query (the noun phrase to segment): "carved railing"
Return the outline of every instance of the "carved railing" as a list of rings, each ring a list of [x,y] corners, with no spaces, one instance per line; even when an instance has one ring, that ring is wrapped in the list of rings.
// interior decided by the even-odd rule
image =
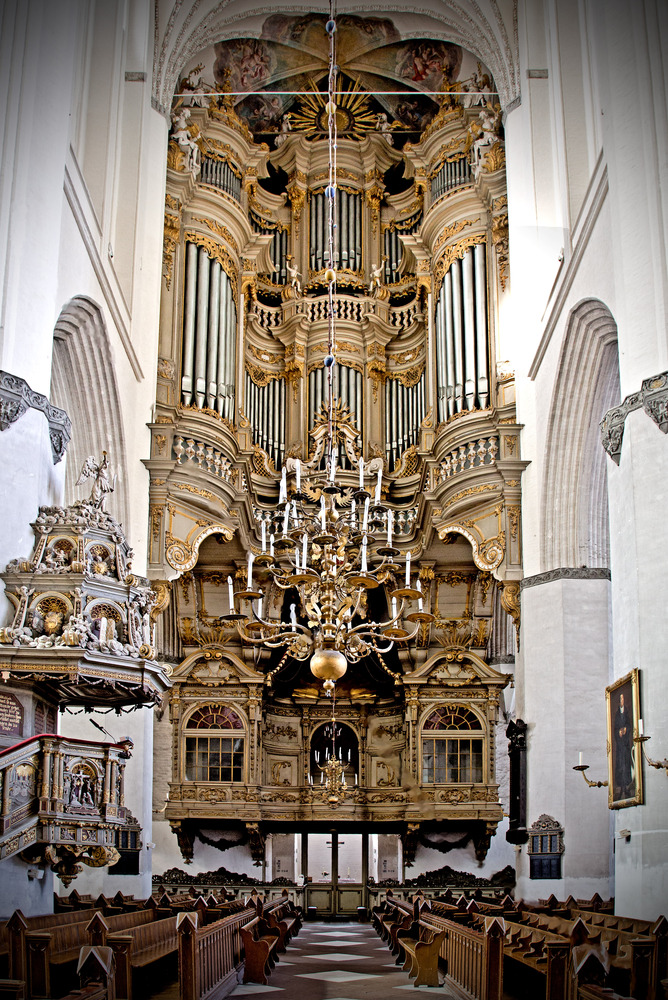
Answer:
[[[0,814],[0,851],[3,858],[41,842],[91,848],[97,845],[114,845],[115,827],[125,826],[128,816],[124,803],[123,775],[131,744],[105,744],[53,735],[43,735],[31,738],[0,753],[0,780],[2,791],[2,802]]]
[[[182,1000],[197,1000],[206,997],[227,980],[233,978],[242,961],[242,949],[241,928],[256,916],[255,910],[249,909],[223,919],[198,930],[187,917],[179,926],[179,960],[180,994]]]
[[[358,297],[338,295],[336,302],[336,316],[341,321],[362,322],[365,316],[376,313],[376,299],[367,297]],[[305,316],[309,323],[326,322],[328,318],[328,298],[324,296],[308,297],[287,301],[292,310],[296,305],[298,314]],[[251,314],[259,325],[265,329],[274,329],[283,323],[283,306],[271,306],[256,301]],[[405,305],[389,308],[388,316],[390,325],[398,329],[405,329],[415,322],[420,312],[419,304],[416,300]]]

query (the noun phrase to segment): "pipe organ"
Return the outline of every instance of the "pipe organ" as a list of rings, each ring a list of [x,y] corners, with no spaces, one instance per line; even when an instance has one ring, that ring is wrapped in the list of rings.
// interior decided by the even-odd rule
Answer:
[[[241,172],[229,162],[208,156],[204,156],[202,161],[201,172],[201,183],[215,187],[239,201],[241,197]]]
[[[361,192],[348,188],[336,187],[336,208],[337,230],[335,256],[337,252],[339,257],[335,261],[336,266],[358,272],[362,266],[363,225],[363,205]],[[328,204],[324,189],[311,193],[309,211],[309,259],[311,272],[316,273],[329,266],[328,253]]]
[[[406,385],[397,378],[388,378],[385,384],[385,401],[386,423],[385,450],[390,470],[394,468],[398,459],[408,448],[419,444],[419,433],[420,425],[425,415],[425,375],[423,371],[415,385]]]
[[[273,284],[285,285],[287,278],[287,259],[289,244],[289,227],[278,223],[271,223],[267,220],[262,219],[251,211],[249,217],[253,231],[264,234],[270,234],[272,238],[269,250],[273,271],[268,277]]]
[[[246,413],[252,429],[252,441],[269,455],[274,466],[278,471],[282,467],[285,449],[285,424],[286,390],[285,380],[281,378],[272,379],[263,385],[257,383],[247,369],[245,383]]]
[[[206,248],[187,241],[185,249],[186,260],[183,321],[181,399],[185,406],[195,406],[199,409],[207,408],[230,420],[234,419],[237,314],[233,281],[219,261],[210,257]]]
[[[336,286],[331,303],[323,273],[328,267],[328,149],[316,115],[307,134],[298,107],[280,133],[253,131],[252,120],[237,117],[232,100],[188,108],[208,155],[186,168],[175,142],[168,160],[160,340],[155,415],[151,424],[149,572],[155,580],[171,580],[183,660],[176,668],[172,715],[176,728],[189,728],[181,709],[230,699],[249,751],[242,776],[231,780],[178,777],[178,750],[168,806],[170,821],[197,824],[205,815],[253,823],[331,821],[331,811],[305,779],[311,731],[332,713],[307,668],[291,656],[287,667],[264,646],[243,646],[234,621],[251,614],[247,582],[262,590],[266,616],[303,622],[309,618],[309,575],[291,576],[273,591],[266,570],[272,558],[282,561],[297,532],[276,543],[279,489],[294,499],[299,468],[301,501],[310,512],[324,501],[351,525],[346,551],[337,553],[354,576],[364,529],[352,511],[381,519],[375,498],[394,515],[381,521],[392,557],[383,580],[355,610],[355,618],[386,613],[394,590],[420,591],[425,610],[400,612],[397,633],[410,621],[422,622],[413,644],[351,662],[335,693],[352,726],[381,708],[385,735],[364,720],[358,787],[340,808],[346,820],[421,824],[425,802],[435,822],[454,820],[477,831],[480,856],[501,813],[493,771],[497,693],[507,679],[492,666],[512,655],[521,574],[520,427],[515,423],[514,380],[499,343],[498,313],[507,285],[507,203],[502,142],[486,150],[478,107],[458,105],[455,91],[412,136],[396,117],[388,133],[371,97],[359,89],[345,111],[353,124],[338,136],[335,170]],[[445,704],[478,711],[487,749],[485,781],[454,781],[453,793],[423,767],[424,742],[442,738],[424,721]],[[325,486],[329,377],[332,377],[335,482]],[[310,565],[318,573],[319,536],[304,530]],[[390,780],[387,748],[403,763]],[[329,308],[336,316],[330,343]]]
[[[485,410],[489,402],[489,359],[486,258],[486,244],[480,243],[466,249],[462,259],[454,259],[444,276],[437,301],[435,312],[438,412],[439,420],[445,421],[462,411]]]
[[[455,188],[472,183],[472,175],[470,163],[466,157],[459,156],[445,160],[431,178],[431,197],[433,202]]]
[[[387,284],[397,282],[400,278],[400,267],[402,263],[404,248],[400,238],[400,233],[411,234],[418,230],[422,220],[422,212],[407,221],[402,223],[394,220],[384,227],[384,245],[383,252],[386,259],[384,265],[384,279]]]

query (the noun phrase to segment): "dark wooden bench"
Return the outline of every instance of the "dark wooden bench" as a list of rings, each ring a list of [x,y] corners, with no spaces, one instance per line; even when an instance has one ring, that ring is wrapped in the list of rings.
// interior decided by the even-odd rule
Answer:
[[[51,997],[52,968],[63,966],[78,959],[81,945],[106,945],[109,933],[131,932],[135,929],[156,922],[156,911],[150,908],[104,918],[98,910],[91,916],[89,911],[80,911],[79,916],[84,918],[78,922],[72,921],[39,930],[29,930],[25,932],[27,980],[30,998]],[[57,914],[61,919],[70,914]]]
[[[421,919],[421,913],[430,909],[423,900],[418,898],[414,901],[412,918],[408,927],[401,927],[396,930],[396,940],[403,962],[403,970],[408,972],[409,977],[415,979],[414,987],[424,986],[439,987],[438,965],[440,949],[447,932],[429,925]]]
[[[283,897],[279,900],[277,905],[258,903],[257,913],[259,917],[264,917],[270,927],[279,930],[279,942],[277,947],[280,952],[285,952],[289,942],[299,931],[301,927],[301,915],[288,899]]]
[[[116,968],[116,1000],[132,1000],[132,981],[133,969],[142,968],[178,950],[177,915],[137,925],[120,933],[107,934],[106,945],[113,949]]]
[[[240,930],[244,949],[244,970],[243,983],[255,982],[267,986],[267,976],[273,969],[278,959],[277,951],[280,934],[278,928],[271,928],[265,919],[257,916]]]

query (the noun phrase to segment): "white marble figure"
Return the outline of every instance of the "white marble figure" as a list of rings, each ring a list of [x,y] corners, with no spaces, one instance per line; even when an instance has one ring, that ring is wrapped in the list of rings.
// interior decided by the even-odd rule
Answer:
[[[275,144],[277,148],[285,142],[292,129],[291,122],[291,117],[290,113],[286,113],[283,117],[281,123],[281,128],[279,133],[276,137]]]
[[[94,456],[89,456],[84,463],[79,477],[76,483],[77,486],[83,484],[88,478],[93,478],[94,480],[88,503],[99,510],[104,510],[104,505],[107,494],[113,492],[115,487],[115,475],[112,481],[109,474],[109,465],[106,450],[101,462],[97,463]]]
[[[461,103],[466,108],[473,107],[486,104],[489,96],[492,92],[491,83],[489,76],[481,72],[481,67],[478,65],[479,72],[474,72],[470,80],[465,86],[461,96]]]
[[[199,167],[199,160],[200,150],[188,127],[191,114],[189,108],[179,107],[172,115],[172,138],[183,152],[186,159],[186,167],[195,175]]]
[[[378,113],[376,116],[376,121],[375,130],[380,132],[387,141],[389,145],[394,146],[394,141],[391,132],[391,126],[385,113]]]
[[[296,266],[292,266],[289,258],[286,263],[286,269],[290,277],[290,286],[295,289],[297,294],[301,295],[302,291],[301,280],[300,282],[301,275]]]
[[[371,265],[371,275],[368,290],[369,295],[373,295],[374,291],[381,287],[381,279],[384,268],[383,261],[376,266]]]
[[[482,132],[473,144],[472,158],[471,163],[474,173],[477,177],[482,167],[483,156],[499,139],[501,120],[501,109],[488,104],[480,110],[478,121]]]

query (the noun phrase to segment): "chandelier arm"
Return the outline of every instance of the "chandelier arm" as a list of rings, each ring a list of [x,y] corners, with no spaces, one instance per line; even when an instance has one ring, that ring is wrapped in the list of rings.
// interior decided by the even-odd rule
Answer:
[[[378,659],[382,667],[388,675],[392,677],[397,684],[402,683],[402,675],[393,671],[388,667],[383,658],[380,652],[377,652]]]

